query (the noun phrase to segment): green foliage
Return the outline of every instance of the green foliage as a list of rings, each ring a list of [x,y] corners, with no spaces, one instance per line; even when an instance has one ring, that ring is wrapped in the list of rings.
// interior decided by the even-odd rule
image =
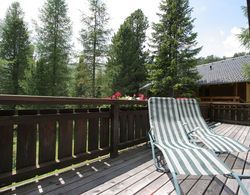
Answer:
[[[242,30],[240,34],[239,33],[238,37],[242,44],[244,46],[248,49],[250,49],[250,38],[249,29],[247,28],[242,28]],[[242,6],[242,10],[245,17],[247,18],[248,16],[247,8],[246,6]]]
[[[120,27],[118,31],[112,39],[112,43],[110,49],[108,57],[107,73],[107,77],[109,77],[109,84],[113,92],[115,91],[119,91],[123,94],[132,95],[138,92],[140,87],[144,84],[147,78],[147,74],[145,65],[148,54],[144,50],[144,45],[146,37],[146,31],[148,27],[148,23],[147,19],[143,13],[139,8],[129,16]]]
[[[244,75],[249,81],[250,79],[250,64],[245,64],[243,67]]]
[[[154,32],[152,33],[155,51],[154,53],[155,57],[154,63],[149,66],[149,78],[153,84],[151,90],[154,95],[163,96],[172,96],[176,97],[181,96],[192,96],[193,92],[196,88],[196,84],[199,76],[195,68],[197,61],[195,57],[201,49],[196,47],[197,43],[196,41],[197,33],[193,32],[193,20],[191,17],[192,8],[190,8],[188,0],[162,0],[160,7],[161,14],[159,12],[160,22],[152,24]]]
[[[219,61],[224,59],[226,58],[221,58],[217,56],[211,55],[210,55],[206,57],[202,57],[198,58],[197,65],[205,64],[214,62]]]
[[[5,78],[4,76],[5,76],[3,73],[4,66],[5,66],[9,63],[7,61],[0,58],[0,74],[1,72],[0,77],[0,84],[1,94],[3,90],[2,80],[3,82]]]
[[[249,51],[250,49],[250,37],[249,28],[242,28],[242,32],[238,35],[238,37],[244,47],[245,46]],[[250,64],[245,64],[243,68],[244,74],[246,77],[250,79]],[[242,9],[245,16],[248,17],[247,11],[247,7],[245,6],[243,6]]]
[[[111,95],[112,94],[112,90],[111,89],[108,85],[108,79],[107,75],[105,71],[99,70],[98,72],[97,70],[96,79],[96,87],[97,85],[96,93],[96,97],[98,98],[107,97]]]
[[[0,41],[2,36],[2,30],[3,22],[0,18]]]
[[[85,62],[85,60],[83,56],[80,56],[79,62],[76,68],[75,73],[75,95],[78,96],[87,97],[91,96],[91,71],[90,71],[88,66]]]
[[[81,32],[81,39],[83,46],[84,51],[85,61],[91,71],[92,89],[91,93],[92,97],[96,97],[96,69],[102,70],[101,68],[104,64],[104,59],[106,55],[107,47],[107,42],[110,31],[107,26],[109,19],[107,15],[106,8],[105,4],[100,0],[89,0],[90,8],[90,15],[83,15],[82,21],[83,25]]]
[[[24,73],[24,75],[25,79],[21,82],[21,85],[23,89],[25,94],[32,95],[37,94],[36,85],[36,74],[35,63],[35,59],[30,57],[29,60],[29,65],[26,69]],[[30,48],[31,54],[35,53],[34,52],[34,45],[31,45]]]
[[[250,53],[244,52],[237,52],[239,53],[234,53],[233,57],[238,57],[248,55]]]
[[[244,47],[245,46],[249,51],[250,47],[250,38],[249,29],[247,28],[242,28],[242,30],[240,34],[239,33],[238,37]]]
[[[69,71],[68,72],[69,57],[71,48],[71,44],[70,40],[71,36],[71,22],[67,14],[68,9],[65,0],[47,0],[44,6],[40,12],[40,22],[37,28],[37,56],[38,60],[36,66],[36,83],[37,93],[40,95],[50,95],[54,96],[67,95],[68,91]]]
[[[1,93],[18,94],[23,94],[24,90],[21,83],[25,80],[25,71],[29,65],[29,61],[32,56],[32,52],[31,50],[27,26],[23,20],[24,14],[18,2],[14,2],[8,9],[7,13],[1,26],[0,54],[1,62],[1,75],[0,79],[1,87]]]
[[[225,56],[221,57],[216,56],[212,55],[210,55],[206,57],[201,57],[197,59],[198,61],[197,60],[197,65],[205,64],[219,61],[227,59],[228,59],[231,57],[227,58]],[[243,56],[248,55],[248,53],[246,52],[237,52],[239,53],[234,53],[233,57],[232,58]]]

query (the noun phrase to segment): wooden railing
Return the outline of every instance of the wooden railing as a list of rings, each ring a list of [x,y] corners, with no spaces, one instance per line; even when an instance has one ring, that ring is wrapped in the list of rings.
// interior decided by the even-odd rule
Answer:
[[[200,100],[203,102],[240,102],[241,100],[239,96],[212,96],[214,97],[210,96],[212,97],[200,97]]]
[[[0,105],[4,109],[0,110],[0,187],[50,172],[56,169],[62,168],[91,159],[108,154],[112,157],[117,156],[119,150],[142,143],[147,141],[147,132],[149,129],[149,123],[147,107],[147,101],[96,99],[53,97],[15,96],[0,95]],[[201,109],[204,119],[215,121],[237,124],[250,125],[250,104],[230,103],[200,103]],[[14,109],[6,109],[7,108],[16,108]]]
[[[211,103],[205,102],[201,102],[200,105],[201,111],[204,118],[208,121],[221,122],[233,124],[248,125],[250,125],[250,104],[248,103],[244,103],[216,102]]]
[[[15,107],[15,110],[0,110],[0,186],[5,186],[13,182],[17,182],[61,168],[90,159],[109,154],[112,158],[118,155],[118,150],[145,142],[147,139],[147,132],[149,128],[147,105],[147,101],[132,101],[120,100],[98,99],[66,98],[60,97],[42,97],[20,96],[0,96],[0,105],[4,106]],[[22,109],[28,106],[35,105],[40,108],[34,109]],[[42,109],[46,105],[50,105],[55,109]],[[65,105],[71,108],[65,109]]]
[[[211,120],[210,116],[211,118],[211,103],[200,103],[200,108],[203,116],[206,121],[210,121]]]
[[[223,122],[226,123],[237,124],[246,125],[250,125],[250,104],[244,103],[211,103],[210,119],[213,121]]]

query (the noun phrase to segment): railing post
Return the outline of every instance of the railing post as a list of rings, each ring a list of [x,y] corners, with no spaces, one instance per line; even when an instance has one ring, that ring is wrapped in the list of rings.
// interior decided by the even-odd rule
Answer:
[[[110,157],[113,158],[118,156],[118,152],[119,130],[119,104],[115,104],[117,103],[111,105],[111,146]]]
[[[214,112],[214,104],[212,103],[210,103],[210,121],[215,121]]]

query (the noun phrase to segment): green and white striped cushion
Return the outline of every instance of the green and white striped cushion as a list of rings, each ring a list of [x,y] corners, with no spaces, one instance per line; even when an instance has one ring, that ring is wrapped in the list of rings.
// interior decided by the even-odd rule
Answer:
[[[202,116],[198,102],[194,99],[179,99],[178,101],[177,99],[178,110],[180,117],[182,123],[186,123],[187,125],[185,127],[187,131],[188,132],[193,130],[198,127],[199,127],[198,131],[194,132],[193,135],[199,138],[208,148],[212,149],[217,152],[245,152],[249,150],[249,148],[238,142],[228,137],[219,135],[210,130],[203,117]]]
[[[162,152],[165,158],[170,171],[178,174],[185,175],[216,175],[227,174],[231,173],[229,169],[216,158],[211,152],[194,145],[189,142],[188,138],[179,118],[177,107],[176,100],[172,98],[162,98],[154,97],[149,99],[149,105],[150,125],[155,137],[157,146]]]
[[[183,129],[182,125],[179,119],[178,112],[176,105],[175,99],[169,98],[160,98],[154,97],[156,98],[150,98],[149,103],[150,124],[152,129],[154,129],[155,136],[157,143],[167,146],[174,149],[178,148],[181,149],[186,149],[190,148],[192,149],[197,146],[195,146],[189,142],[188,138],[185,131],[179,131],[178,133],[178,129]]]
[[[174,172],[179,175],[218,175],[229,174],[232,172],[222,163],[210,152],[204,149],[171,149],[167,147],[163,147],[159,146],[158,147],[162,152],[166,160],[166,162],[171,172]]]

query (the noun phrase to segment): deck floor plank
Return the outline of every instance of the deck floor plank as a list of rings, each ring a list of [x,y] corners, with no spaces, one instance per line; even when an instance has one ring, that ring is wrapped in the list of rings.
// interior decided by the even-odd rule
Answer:
[[[176,195],[176,193],[174,189],[173,181],[172,179],[169,181],[155,192],[154,195],[162,195],[167,194]],[[182,176],[184,175],[176,177],[178,178],[178,180],[179,184],[181,185],[183,181],[188,177],[186,176]]]
[[[224,125],[220,125],[214,129],[215,132],[222,135],[224,135],[226,134],[224,133],[231,132],[231,130],[234,126],[235,125],[222,124]]]
[[[133,184],[127,188],[123,190],[116,194],[122,195],[131,194],[135,194],[146,186],[150,184],[153,181],[158,178],[163,174],[154,170],[156,169],[154,167],[153,169],[154,171],[148,175],[143,177],[143,178],[139,180],[141,181],[136,181],[134,180]]]
[[[191,181],[187,182],[187,184],[185,184],[189,187],[185,190],[183,190],[185,194],[191,194],[189,195],[195,194],[199,195],[200,194],[204,194],[204,193],[210,184],[211,184],[214,177],[206,176],[199,177],[196,181],[192,181],[194,180],[190,175],[186,180],[190,180],[190,177],[191,177]],[[232,133],[231,131],[230,135],[231,137],[235,137],[237,138],[243,133],[240,131],[236,131],[236,133]],[[220,155],[219,158],[223,161],[225,161],[227,156]],[[226,130],[225,132],[221,132],[221,134],[223,133],[227,133]]]
[[[123,153],[118,157],[115,159],[111,159],[109,158],[104,160],[100,162],[99,161],[91,164],[91,166],[87,165],[77,168],[73,171],[68,171],[57,176],[53,176],[42,180],[36,183],[35,182],[31,184],[19,188],[11,193],[23,194],[27,194],[34,193],[38,192],[38,186],[41,186],[44,192],[51,190],[55,190],[60,187],[61,184],[58,179],[62,178],[65,180],[70,182],[66,184],[74,183],[74,182],[82,179],[87,177],[95,172],[93,168],[93,167],[98,170],[101,171],[105,170],[109,168],[110,167],[106,165],[114,166],[126,163],[129,159],[125,158],[129,155],[133,158],[137,156],[138,152],[143,154],[147,152],[144,147],[137,148],[139,149],[129,151],[129,153]],[[80,174],[82,178],[79,176]]]
[[[59,194],[63,193],[70,194],[79,194],[79,193],[87,191],[93,188],[106,182],[107,181],[127,172],[132,169],[137,167],[149,161],[153,161],[152,160],[151,154],[148,149],[144,155],[138,155],[135,157],[131,159],[126,163],[117,165],[117,166],[111,168],[103,171],[102,172],[98,172],[84,179],[79,180],[71,184],[72,185],[63,186],[55,190],[49,192],[54,193]]]
[[[220,194],[223,189],[224,186],[227,178],[222,175],[220,175],[215,177],[214,177],[211,183],[207,186],[206,191],[204,191],[204,194],[209,195]],[[222,154],[218,157],[222,160],[225,159],[224,161],[226,165],[230,168],[232,168],[233,165],[236,159],[237,158],[228,154]]]
[[[134,194],[139,195],[152,194],[154,193],[164,185],[168,182],[171,182],[172,176],[167,174],[162,174],[161,176],[156,179],[156,180],[152,182],[136,193]]]
[[[250,152],[248,152],[247,155],[244,166],[244,169],[243,174],[245,175],[249,175],[250,177]],[[246,137],[244,144],[247,146],[250,146],[250,127],[248,126],[245,131],[249,134],[246,135]],[[250,179],[245,179],[242,181],[249,190],[250,192]],[[239,195],[242,195],[243,194],[240,188],[239,190]]]
[[[127,182],[129,178],[135,179],[134,176],[138,174],[141,174],[143,178],[145,172],[142,171],[144,171],[148,169],[148,168],[151,170],[150,173],[155,172],[154,170],[155,170],[152,165],[153,163],[153,161],[149,161],[121,175],[110,180],[109,180],[101,185],[97,186],[97,187],[90,190],[83,194],[100,194],[98,193],[106,194],[111,191],[114,188],[118,190],[118,186],[124,186],[123,184]]]
[[[154,167],[150,148],[144,146],[121,153],[117,158],[111,159],[108,158],[91,164],[82,166],[60,174],[17,188],[13,191],[5,194],[34,194],[38,195],[43,194],[108,194],[130,194],[145,195],[149,194],[160,195],[169,194],[173,195],[176,194],[174,188],[171,174],[167,173],[157,172]],[[237,183],[234,179],[227,178],[221,175],[216,177],[208,176],[178,176],[178,181],[184,194],[197,195],[202,194],[211,195],[216,194],[220,195],[229,194],[242,194]],[[233,169],[236,173],[242,173],[250,175],[250,152],[246,153],[222,154],[218,156],[228,167]],[[216,133],[231,137],[248,146],[250,145],[250,127],[248,126],[226,124],[222,124],[214,129]],[[243,181],[246,185],[248,190],[250,191],[250,179],[244,180]]]
[[[221,194],[221,195],[232,194],[237,194],[239,189],[238,183],[237,183],[235,179],[232,179],[230,178],[226,180],[223,190]],[[235,154],[236,160],[232,168],[232,170],[236,172],[237,173],[242,174],[244,171],[244,167],[247,156],[247,153],[238,153],[240,154],[236,155]],[[240,126],[241,128],[242,131],[243,129],[242,136],[238,139],[237,139],[238,141],[243,143],[246,144],[245,142],[250,139],[250,133],[245,126]],[[244,133],[247,132],[247,134]]]

